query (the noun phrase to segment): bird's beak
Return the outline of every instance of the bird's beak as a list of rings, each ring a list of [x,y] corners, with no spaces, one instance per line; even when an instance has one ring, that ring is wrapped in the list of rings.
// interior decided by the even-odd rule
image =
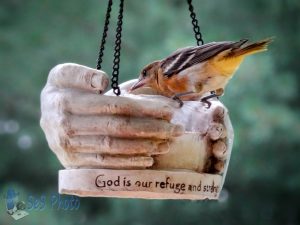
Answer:
[[[144,79],[139,79],[130,89],[130,91],[136,90],[137,89],[145,85],[146,83]]]

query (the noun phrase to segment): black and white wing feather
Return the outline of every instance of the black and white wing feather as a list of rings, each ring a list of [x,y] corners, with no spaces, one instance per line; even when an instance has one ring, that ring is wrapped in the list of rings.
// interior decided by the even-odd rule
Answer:
[[[225,50],[238,48],[248,41],[246,39],[236,42],[227,41],[223,42],[212,42],[204,45],[193,47],[188,47],[179,49],[172,54],[170,56],[163,60],[161,66],[163,70],[163,74],[168,77],[170,77],[174,74],[176,74],[194,65],[198,64],[207,60],[215,56]]]

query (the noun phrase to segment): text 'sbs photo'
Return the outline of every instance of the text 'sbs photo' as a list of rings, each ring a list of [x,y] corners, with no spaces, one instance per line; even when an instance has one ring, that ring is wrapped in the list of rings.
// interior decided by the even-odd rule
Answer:
[[[7,214],[11,216],[15,220],[21,219],[26,216],[30,215],[31,212],[36,213],[41,212],[46,210],[59,211],[75,211],[79,210],[80,206],[80,201],[79,197],[70,195],[71,196],[66,196],[56,193],[36,195],[31,194],[27,195],[21,194],[11,187],[9,187],[6,192],[3,196],[5,201],[6,209]]]

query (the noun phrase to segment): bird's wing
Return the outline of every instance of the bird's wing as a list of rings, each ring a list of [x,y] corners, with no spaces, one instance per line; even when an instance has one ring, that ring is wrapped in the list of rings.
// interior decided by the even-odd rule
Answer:
[[[228,49],[233,49],[238,48],[248,40],[240,40],[242,41],[234,42],[229,41],[221,42],[213,42],[203,45],[195,47],[188,47],[180,49],[176,51],[168,57],[162,61],[161,66],[163,70],[163,74],[168,77],[170,77],[174,74],[178,73],[185,69],[197,64],[205,61],[215,56],[221,52]]]

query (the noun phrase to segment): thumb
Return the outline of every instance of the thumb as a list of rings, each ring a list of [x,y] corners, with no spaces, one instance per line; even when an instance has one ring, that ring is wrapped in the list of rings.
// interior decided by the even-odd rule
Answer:
[[[48,83],[55,86],[59,88],[74,88],[81,89],[89,91],[102,92],[108,87],[109,81],[107,74],[103,71],[94,69],[88,67],[73,63],[63,63],[65,64],[60,64],[54,67],[50,72],[48,78]]]

